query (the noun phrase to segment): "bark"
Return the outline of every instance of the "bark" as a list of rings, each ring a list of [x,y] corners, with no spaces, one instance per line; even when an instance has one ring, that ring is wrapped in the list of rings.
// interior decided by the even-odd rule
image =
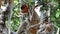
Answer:
[[[0,34],[7,34],[7,29],[5,23],[6,19],[5,14],[4,12],[7,7],[5,5],[3,8],[2,4],[2,0],[0,0]]]
[[[0,12],[0,33],[3,34],[7,34],[7,29],[5,24],[5,20],[6,20],[4,12],[2,10],[0,10],[1,11],[3,12]]]
[[[8,17],[8,13],[9,15],[11,10],[12,11],[11,5],[10,8],[8,4],[13,5],[13,0],[11,0],[7,1],[9,0],[0,0],[0,34],[7,34],[8,32],[8,30],[7,30],[5,22],[7,17]],[[1,2],[3,1],[4,3]],[[10,25],[9,24],[9,26],[10,26]]]

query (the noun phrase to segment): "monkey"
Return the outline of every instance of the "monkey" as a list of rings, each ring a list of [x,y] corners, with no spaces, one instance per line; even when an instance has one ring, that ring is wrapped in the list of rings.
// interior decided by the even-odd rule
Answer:
[[[40,24],[40,29],[37,30],[37,34],[52,34],[53,30],[53,25],[50,23],[48,23],[48,17],[45,17],[47,18],[43,21],[43,25],[41,26]]]
[[[19,34],[20,34],[26,30],[26,29],[22,29],[25,27],[26,28],[27,24],[26,22],[23,22],[20,26],[18,30],[19,30],[18,33]],[[40,20],[35,20],[36,18],[40,19],[37,17],[35,16],[37,16],[35,12],[34,11],[34,15],[32,16],[34,16],[32,22],[30,20],[31,24],[29,25],[33,25],[36,24],[40,22]],[[31,27],[33,28],[29,29],[28,34],[36,34],[37,30],[37,27]],[[25,6],[24,8],[24,4],[21,8],[23,12],[21,13],[27,13],[24,11],[27,11],[27,7]],[[46,26],[45,22],[44,24],[40,25],[43,27],[40,29],[39,33],[41,30],[42,28],[42,32],[44,28],[45,29]],[[25,25],[26,23],[26,27]],[[37,7],[37,6],[36,5],[36,7]],[[35,8],[35,7],[34,6],[34,8]],[[23,25],[24,25],[24,26],[23,27]],[[45,26],[45,27],[44,27],[44,26]]]
[[[21,7],[22,13],[28,13],[28,6],[25,4],[24,3]]]
[[[25,21],[21,23],[17,32],[17,34],[23,34],[26,30],[28,25],[28,21]],[[26,34],[26,33],[25,32],[25,34]]]
[[[40,18],[37,13],[36,13],[34,9],[37,7],[38,10],[38,5],[36,6],[32,8],[34,13],[33,13],[32,17],[30,21],[30,26],[31,26],[28,31],[28,34],[36,34],[38,27],[40,24],[37,23],[40,23]],[[31,10],[31,12],[32,12],[32,11]]]
[[[18,28],[17,34],[28,34],[26,33],[26,30],[28,26],[29,25],[28,18],[27,18],[27,13],[28,13],[28,5],[24,4],[21,6],[21,13],[24,13],[20,15],[23,15],[21,16],[22,17],[22,20],[23,22],[21,22],[19,28]],[[25,19],[25,16],[27,19]],[[23,16],[23,17],[22,16]]]

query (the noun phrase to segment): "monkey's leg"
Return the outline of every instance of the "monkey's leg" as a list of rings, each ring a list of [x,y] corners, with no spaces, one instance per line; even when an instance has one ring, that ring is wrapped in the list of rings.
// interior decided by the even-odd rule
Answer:
[[[18,32],[17,30],[17,34],[21,34],[25,32],[27,25],[26,21],[25,23],[24,21],[19,27]]]

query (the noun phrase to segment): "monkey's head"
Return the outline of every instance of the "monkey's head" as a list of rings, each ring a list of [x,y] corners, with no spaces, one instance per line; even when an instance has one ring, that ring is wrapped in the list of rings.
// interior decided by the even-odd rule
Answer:
[[[22,13],[28,13],[28,6],[25,4],[21,6]]]

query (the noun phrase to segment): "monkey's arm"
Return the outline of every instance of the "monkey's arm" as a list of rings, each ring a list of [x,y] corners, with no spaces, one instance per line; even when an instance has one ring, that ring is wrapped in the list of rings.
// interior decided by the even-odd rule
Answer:
[[[26,22],[22,22],[19,27],[17,33],[18,34],[23,34],[21,33],[25,32],[27,25],[27,23]]]

